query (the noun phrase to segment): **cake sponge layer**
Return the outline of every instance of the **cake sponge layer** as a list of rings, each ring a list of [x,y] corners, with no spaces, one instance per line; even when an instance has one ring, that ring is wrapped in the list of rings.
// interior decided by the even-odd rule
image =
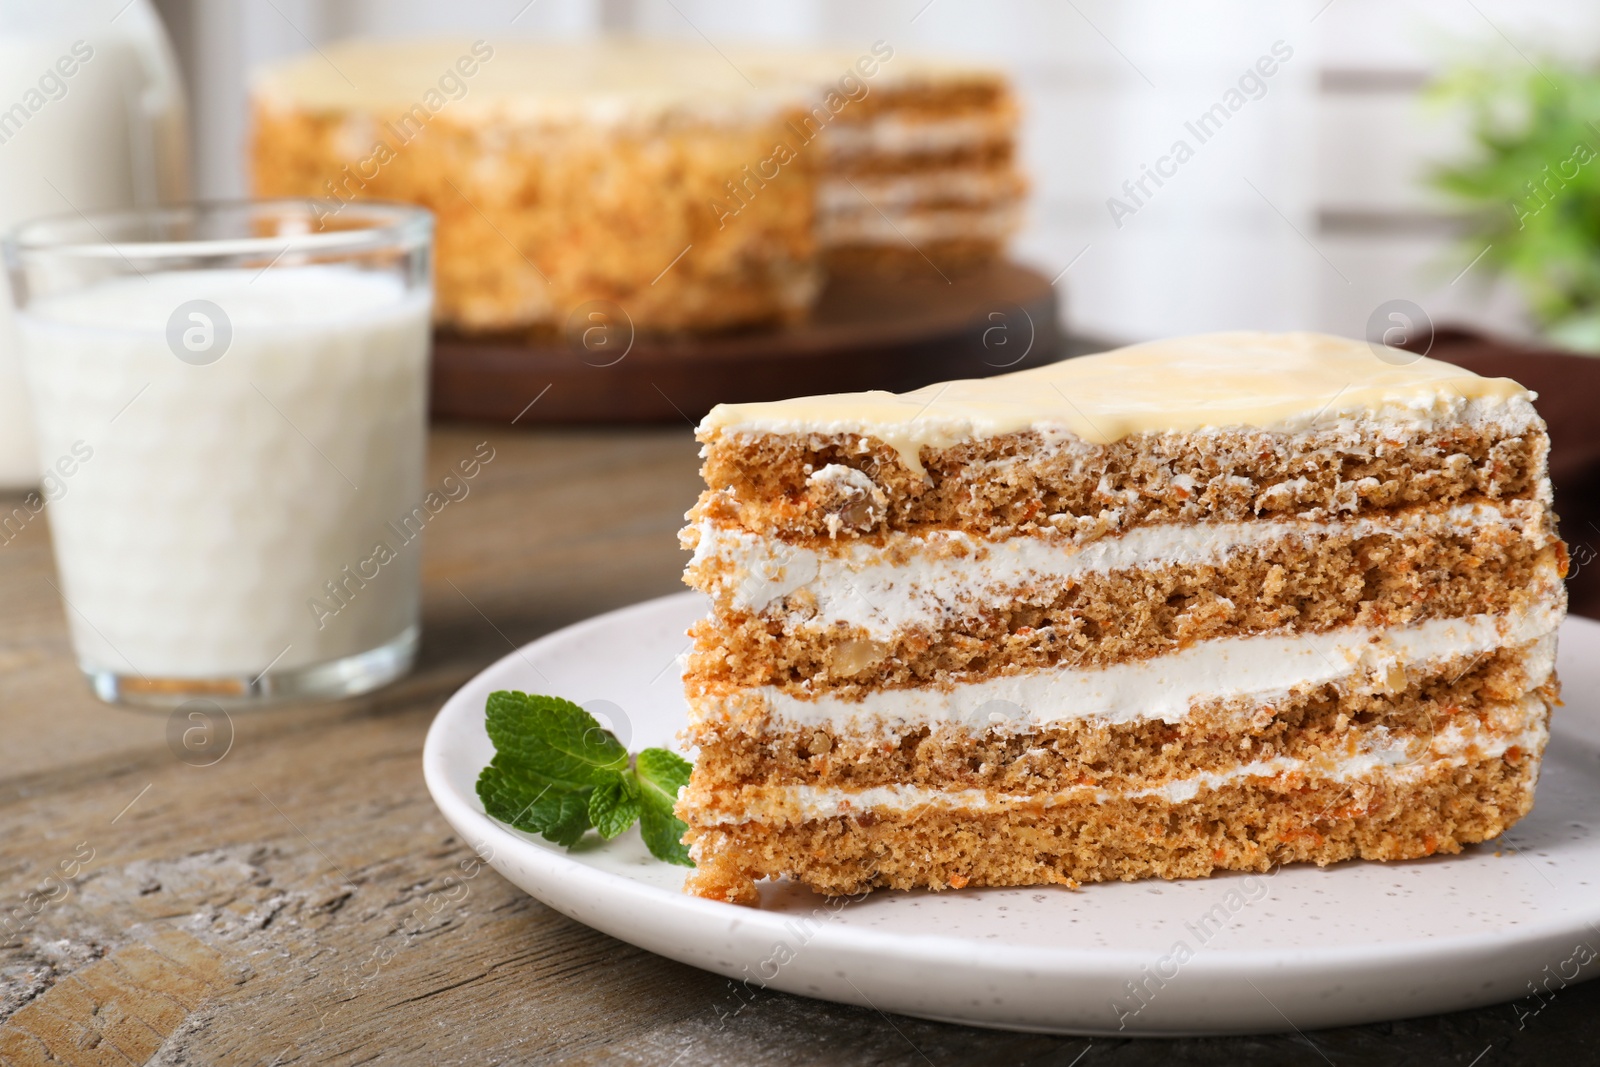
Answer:
[[[713,612],[690,631],[696,642],[684,675],[691,688],[779,686],[814,695],[984,679],[1011,671],[1053,667],[1095,667],[1146,659],[1212,638],[1273,632],[1317,633],[1348,625],[1391,626],[1435,618],[1523,611],[1557,584],[1565,561],[1560,543],[1537,514],[1524,524],[1486,508],[1483,523],[1392,521],[1310,525],[1255,523],[1187,527],[1197,545],[1188,558],[1114,562],[1110,570],[1071,564],[1100,550],[1114,557],[1118,539],[1107,539],[1086,553],[1045,537],[992,544],[940,537],[887,551],[875,566],[827,566],[827,556],[778,545],[757,558],[701,552],[685,573],[687,583],[713,596]]]
[[[711,722],[689,733],[699,750],[696,775],[682,803],[695,822],[707,822],[747,808],[746,791],[794,786],[855,791],[891,787],[1047,795],[1077,787],[1116,790],[1151,788],[1201,775],[1227,772],[1245,763],[1288,759],[1334,763],[1364,752],[1411,762],[1454,735],[1516,734],[1556,696],[1553,636],[1528,647],[1442,661],[1406,680],[1396,693],[1347,691],[1334,684],[1315,686],[1271,703],[1217,702],[1198,707],[1179,723],[1152,719],[1115,723],[1093,720],[1066,721],[1036,728],[972,730],[955,723],[866,732],[798,727],[776,721],[749,728]]]
[[[1468,761],[1452,761],[1348,782],[1295,775],[1249,779],[1202,790],[1192,799],[1174,801],[1148,796],[974,812],[933,807],[903,812],[869,810],[787,826],[751,822],[692,829],[690,835],[698,866],[685,888],[692,893],[745,904],[757,901],[754,878],[789,876],[824,894],[853,894],[880,887],[941,889],[1207,876],[1216,870],[1266,871],[1281,863],[1308,861],[1323,865],[1348,859],[1401,860],[1452,852],[1499,835],[1531,809],[1542,746]]]
[[[779,434],[701,429],[706,489],[689,518],[783,538],[843,538],[891,530],[950,529],[996,538],[1046,527],[1077,537],[1113,534],[1142,524],[1251,519],[1262,516],[1312,519],[1370,515],[1405,506],[1533,498],[1539,493],[1549,439],[1529,408],[1529,417],[1421,428],[1379,424],[1296,433],[1242,429],[1197,433],[1135,433],[1106,444],[1031,430],[919,449],[919,470],[895,447],[878,438],[856,434]]]

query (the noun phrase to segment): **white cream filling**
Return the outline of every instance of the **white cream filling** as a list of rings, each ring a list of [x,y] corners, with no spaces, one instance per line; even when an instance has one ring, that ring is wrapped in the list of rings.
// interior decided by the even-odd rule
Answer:
[[[1545,536],[1539,520],[1514,503],[1503,508],[1488,504],[1462,505],[1443,512],[1325,522],[1261,520],[1142,526],[1083,544],[1063,535],[1018,536],[996,542],[955,530],[891,534],[881,546],[852,540],[820,549],[797,546],[702,520],[690,571],[715,561],[719,566],[708,592],[720,599],[727,596],[734,608],[751,613],[784,612],[786,626],[794,631],[825,630],[837,624],[863,630],[874,640],[886,640],[912,627],[937,628],[998,604],[1011,603],[1024,586],[1063,587],[1092,574],[1171,565],[1215,565],[1238,552],[1292,539],[1310,541],[1340,534],[1358,537],[1386,534],[1403,537],[1460,533],[1503,527],[1529,537]],[[804,611],[780,603],[802,589],[808,594]]]
[[[1007,109],[969,116],[935,119],[912,118],[892,113],[861,123],[836,123],[823,129],[821,137],[826,157],[831,160],[854,159],[865,155],[900,156],[970,150],[1008,141],[1015,136],[1016,115]]]
[[[867,208],[907,210],[931,202],[957,202],[986,205],[999,201],[1011,202],[1022,193],[1023,186],[1017,174],[1009,168],[939,168],[910,174],[842,176],[825,176],[819,180],[817,199],[819,210],[825,213],[852,213]]]
[[[726,703],[730,710],[764,712],[778,722],[838,732],[895,731],[922,725],[955,724],[974,730],[1023,730],[1053,723],[1089,719],[1115,724],[1156,719],[1171,723],[1183,720],[1197,702],[1239,701],[1251,708],[1269,706],[1299,692],[1335,682],[1348,692],[1388,693],[1404,688],[1407,671],[1441,660],[1486,654],[1499,648],[1536,644],[1524,662],[1531,686],[1542,684],[1553,667],[1556,630],[1564,615],[1564,593],[1558,582],[1547,600],[1524,613],[1429,620],[1404,627],[1345,626],[1325,633],[1260,635],[1211,639],[1162,656],[1095,669],[1057,668],[1021,672],[943,688],[872,689],[855,700],[831,693],[808,697],[770,685],[725,696],[690,696],[696,717],[715,717]]]
[[[828,213],[819,215],[817,222],[817,239],[826,244],[863,241],[904,244],[910,242],[959,238],[1004,238],[1020,227],[1021,211],[1016,203],[1005,203],[991,208],[956,208],[948,209],[913,207],[877,209],[868,204],[861,204],[860,209],[849,213]]]
[[[1112,799],[1155,798],[1172,804],[1193,801],[1203,789],[1214,789],[1244,779],[1270,779],[1292,774],[1341,783],[1380,780],[1396,783],[1421,776],[1441,766],[1460,766],[1471,760],[1496,759],[1515,746],[1529,752],[1539,751],[1548,739],[1543,698],[1531,693],[1517,703],[1504,705],[1499,718],[1512,720],[1510,731],[1491,735],[1453,725],[1437,733],[1425,752],[1401,739],[1373,738],[1385,742],[1338,761],[1278,758],[1242,764],[1224,771],[1204,772],[1153,787],[1115,791],[1085,785],[1051,794],[994,794],[982,789],[943,790],[909,785],[878,786],[859,790],[803,785],[785,786],[765,793],[787,802],[787,814],[802,819],[828,818],[842,813],[873,810],[903,812],[929,807],[970,812],[993,812],[1015,807],[1048,807],[1092,798],[1100,804]],[[752,821],[749,814],[726,812],[705,815],[706,821],[724,823]]]

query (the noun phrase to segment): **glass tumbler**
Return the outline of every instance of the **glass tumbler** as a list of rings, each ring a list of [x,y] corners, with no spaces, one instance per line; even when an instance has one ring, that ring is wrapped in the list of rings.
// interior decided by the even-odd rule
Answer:
[[[420,208],[374,203],[261,200],[41,219],[14,229],[3,242],[40,453],[42,507],[48,510],[62,597],[78,662],[98,696],[108,701],[171,706],[202,697],[231,706],[272,700],[333,698],[375,689],[408,671],[419,636],[419,546],[430,330],[432,216]]]

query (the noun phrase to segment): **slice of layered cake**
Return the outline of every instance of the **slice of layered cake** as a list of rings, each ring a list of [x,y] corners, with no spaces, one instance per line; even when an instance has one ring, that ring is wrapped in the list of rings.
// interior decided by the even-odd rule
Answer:
[[[987,380],[950,382],[905,395],[866,393],[716,407],[700,426],[707,489],[689,516],[687,582],[711,598],[684,669],[696,770],[677,807],[698,865],[688,889],[720,900],[754,901],[756,879],[792,877],[824,893],[1202,876],[1220,868],[1261,871],[1281,862],[1419,858],[1495,837],[1530,810],[1556,687],[1553,664],[1567,559],[1549,505],[1546,429],[1520,385],[1328,335],[1235,333],[1152,343]]]

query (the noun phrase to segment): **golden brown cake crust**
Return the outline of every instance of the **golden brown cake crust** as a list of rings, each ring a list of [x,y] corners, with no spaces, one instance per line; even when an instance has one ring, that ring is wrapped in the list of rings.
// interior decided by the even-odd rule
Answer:
[[[845,176],[855,178],[917,175],[946,170],[967,172],[976,169],[1004,173],[1025,186],[1026,182],[1016,164],[1016,147],[1011,140],[1003,140],[913,155],[867,154],[831,159],[824,166],[823,173],[828,176]]]
[[[923,119],[940,119],[998,112],[1009,117],[1016,111],[1016,103],[1003,76],[995,72],[977,70],[963,71],[940,71],[936,76],[908,81],[904,84],[888,84],[875,87],[839,115],[844,124],[869,121],[889,113]]]
[[[807,311],[819,282],[814,229],[815,153],[799,152],[765,181],[742,170],[768,159],[785,136],[787,113],[739,126],[680,123],[668,129],[470,125],[440,114],[404,143],[389,116],[305,111],[258,105],[254,113],[252,151],[253,190],[259,196],[374,198],[421,204],[437,215],[437,312],[439,320],[469,331],[505,330],[541,324],[561,329],[574,309],[593,299],[617,303],[640,331],[714,330],[796,319]],[[392,148],[386,159],[372,155],[378,140]],[[729,183],[749,183],[738,199]]]

